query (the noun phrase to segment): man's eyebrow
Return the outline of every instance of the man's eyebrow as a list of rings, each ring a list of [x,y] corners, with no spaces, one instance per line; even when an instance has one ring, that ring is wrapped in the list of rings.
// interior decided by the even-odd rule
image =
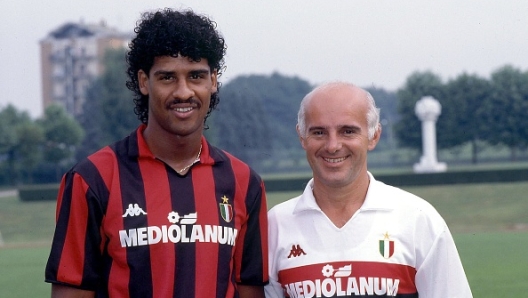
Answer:
[[[311,126],[313,127],[309,127],[308,130],[309,131],[322,130],[326,130],[326,127],[322,126]]]
[[[343,129],[352,130],[356,131],[361,130],[361,127],[356,125],[342,125],[337,128],[339,129]],[[308,131],[322,130],[326,130],[329,128],[325,126],[313,126],[308,128]]]
[[[174,75],[175,73],[174,71],[162,70],[158,70],[156,71],[155,71],[153,75],[155,76],[162,75]]]
[[[154,72],[155,77],[156,76],[162,75],[175,75],[176,73],[175,71],[169,70],[158,70]],[[204,69],[200,69],[190,70],[189,73],[192,74],[196,75],[197,74],[206,74],[210,73],[210,70],[207,68],[202,68]]]
[[[356,125],[344,125],[339,128],[343,129],[356,130],[361,130],[361,127]]]
[[[205,69],[198,69],[189,71],[189,73],[197,75],[195,74],[209,74],[211,70],[203,68]]]

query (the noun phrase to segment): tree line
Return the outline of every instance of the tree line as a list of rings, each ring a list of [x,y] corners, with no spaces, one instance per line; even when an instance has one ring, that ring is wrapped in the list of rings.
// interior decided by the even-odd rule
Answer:
[[[528,143],[528,120],[526,113],[528,106],[528,73],[509,65],[506,65],[494,71],[488,79],[475,75],[463,73],[444,83],[439,76],[431,72],[417,72],[410,75],[407,79],[405,85],[396,92],[398,103],[398,115],[401,117],[394,127],[399,146],[416,149],[421,148],[421,131],[413,128],[421,126],[420,122],[414,114],[414,104],[424,96],[432,96],[438,100],[442,107],[442,112],[437,122],[437,141],[439,149],[453,149],[469,143],[472,149],[472,163],[478,163],[478,153],[487,146],[504,146],[510,149],[512,161],[516,159],[517,153],[521,150],[526,150]]]
[[[16,185],[22,183],[33,183],[35,178],[38,182],[43,181],[37,178],[41,175],[47,176],[44,182],[54,182],[60,179],[62,169],[72,164],[75,151],[78,145],[83,138],[84,134],[82,127],[72,118],[68,116],[62,107],[55,105],[50,106],[46,109],[43,117],[32,121],[27,112],[18,111],[14,106],[9,105],[0,111],[0,185]]]
[[[372,94],[381,110],[382,139],[376,150],[394,151],[401,147],[421,152],[421,124],[413,111],[416,102],[424,96],[433,96],[442,104],[442,112],[437,122],[437,141],[439,149],[454,149],[469,144],[472,149],[472,163],[478,163],[478,154],[484,147],[500,145],[510,148],[512,160],[520,150],[525,150],[528,144],[528,120],[525,115],[528,105],[528,73],[511,66],[504,66],[493,72],[489,79],[471,74],[463,73],[445,82],[437,75],[429,71],[412,73],[396,92],[374,87],[365,88]],[[125,85],[126,75],[125,52],[113,50],[106,53],[104,60],[105,72],[92,82],[86,91],[86,100],[81,117],[72,119],[60,106],[53,105],[48,107],[41,118],[34,120],[30,118],[27,112],[19,111],[11,105],[0,109],[0,185],[12,185],[27,183],[57,182],[64,171],[89,154],[130,134],[140,123],[135,114],[132,95]],[[302,78],[274,73],[270,75],[246,75],[235,78],[220,87],[220,103],[206,123],[205,135],[211,143],[232,153],[248,163],[261,173],[271,173],[307,170],[304,152],[301,147],[295,129],[298,108],[301,100],[314,86]]]

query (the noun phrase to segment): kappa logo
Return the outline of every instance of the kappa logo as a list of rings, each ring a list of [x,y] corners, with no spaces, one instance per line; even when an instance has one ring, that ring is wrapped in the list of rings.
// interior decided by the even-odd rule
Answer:
[[[384,239],[380,240],[379,241],[379,251],[382,256],[386,259],[388,259],[393,256],[395,249],[395,243],[394,241],[389,239],[389,235],[387,231],[384,235]]]
[[[123,217],[145,215],[147,214],[142,208],[141,209],[137,203],[135,204],[129,204],[128,207],[125,212],[122,216]]]
[[[301,248],[299,244],[295,245],[292,245],[292,247],[290,253],[287,258],[296,257],[303,255],[307,255],[306,254],[302,248]]]

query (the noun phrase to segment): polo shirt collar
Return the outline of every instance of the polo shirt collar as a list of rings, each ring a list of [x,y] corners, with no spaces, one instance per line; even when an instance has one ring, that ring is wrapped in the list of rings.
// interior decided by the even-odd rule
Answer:
[[[376,180],[370,172],[367,172],[369,176],[370,181],[365,200],[359,211],[376,210],[391,210],[395,208],[394,204],[394,200],[392,200],[388,197],[388,193],[383,190],[387,187],[384,183]],[[310,210],[315,210],[322,211],[315,200],[313,193],[313,178],[311,178],[307,184],[294,209],[293,213],[295,213]]]

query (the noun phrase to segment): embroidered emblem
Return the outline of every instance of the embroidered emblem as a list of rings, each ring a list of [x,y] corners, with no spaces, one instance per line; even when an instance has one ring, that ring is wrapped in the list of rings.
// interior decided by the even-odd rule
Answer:
[[[301,256],[302,255],[306,255],[306,254],[302,248],[301,248],[299,244],[295,245],[292,245],[292,248],[289,255],[288,254],[288,258]]]
[[[122,216],[123,217],[145,215],[147,214],[142,208],[141,209],[137,203],[135,204],[129,204],[128,207],[125,212]]]
[[[379,251],[382,256],[386,259],[389,259],[394,253],[395,247],[395,243],[394,241],[389,239],[389,235],[387,231],[384,235],[384,239],[380,240],[379,241]]]
[[[229,200],[225,195],[220,199],[222,199],[222,203],[219,203],[220,209],[220,213],[222,218],[227,222],[231,222],[231,221],[233,218],[233,211],[232,206],[233,205],[229,204]]]

